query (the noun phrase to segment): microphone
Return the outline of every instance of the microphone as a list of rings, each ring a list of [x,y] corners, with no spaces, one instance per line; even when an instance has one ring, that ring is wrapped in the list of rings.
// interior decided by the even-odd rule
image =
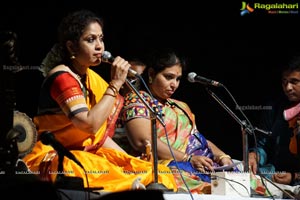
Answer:
[[[82,165],[72,153],[67,149],[59,142],[55,139],[54,135],[49,131],[44,131],[46,132],[41,133],[40,138],[41,142],[46,145],[50,145],[60,154],[67,157],[72,160],[82,168],[84,169],[84,167]]]
[[[206,78],[198,75],[194,72],[190,72],[188,75],[188,81],[193,83],[196,82],[206,85],[209,85],[217,87],[223,87],[223,85],[219,82],[209,79]]]
[[[106,51],[105,50],[102,54],[102,61],[107,63],[112,64],[115,59],[111,54],[110,52]],[[139,75],[137,72],[129,68],[128,72],[129,76],[133,76],[134,77]]]

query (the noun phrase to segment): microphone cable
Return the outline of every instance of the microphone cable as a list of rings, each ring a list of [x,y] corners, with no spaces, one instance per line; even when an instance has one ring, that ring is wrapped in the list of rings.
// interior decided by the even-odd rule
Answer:
[[[154,99],[153,95],[150,90],[145,81],[142,77],[141,75],[137,74],[136,75],[140,80],[144,86],[149,95],[150,95],[152,99]]]
[[[251,122],[247,117],[240,107],[237,102],[233,96],[224,84],[223,87],[227,92],[233,101],[240,112],[246,120],[248,123],[250,127],[250,133],[252,133],[254,140],[254,141],[256,152],[258,152],[257,149],[258,149],[257,144],[257,140],[255,132],[255,130],[259,131],[266,134],[270,134],[270,132],[267,132],[258,128],[254,127]],[[262,174],[261,175],[260,171],[258,167],[258,174],[261,179],[261,181],[263,185],[266,189],[268,193],[269,193],[271,198],[275,200],[275,197],[274,197],[265,183],[264,179],[271,183],[273,185],[281,191],[286,194],[287,193],[287,192],[282,189],[274,184],[272,181],[267,178]],[[256,162],[259,163],[258,160],[258,156],[256,156]],[[287,194],[290,198],[292,196],[289,194]],[[295,198],[293,197],[292,197],[293,199]]]
[[[258,175],[261,177],[262,177],[262,182],[264,182],[263,179],[270,183],[271,184],[282,192],[284,192],[282,193],[286,195],[290,198],[293,199],[297,199],[297,198],[286,191],[275,184],[274,182],[263,175],[261,174]],[[273,195],[270,193],[272,198],[275,199]],[[265,182],[264,185],[267,190],[267,187],[265,185]],[[268,191],[269,193],[269,190]]]
[[[254,131],[254,127],[251,122],[242,110],[241,108],[234,97],[225,85],[222,85],[222,89],[223,87],[224,89],[228,94],[234,103],[236,108],[238,108],[239,111],[246,120],[250,127],[250,130],[249,130],[252,134]]]
[[[166,137],[167,144],[171,154],[176,166],[182,180],[192,200],[194,200],[193,196],[190,190],[190,189],[187,184],[186,181],[185,181],[181,171],[180,171],[178,163],[176,159],[175,160],[175,156],[172,148],[170,144],[169,137],[168,139],[168,134],[165,126],[164,129]]]
[[[213,177],[223,179],[228,183],[233,190],[241,196],[242,196],[236,188],[234,188],[234,187],[230,182],[236,183],[240,185],[246,190],[248,195],[250,196],[250,194],[247,188],[246,187],[246,186],[239,182],[232,179],[224,178],[226,177],[221,177],[217,175],[213,174],[215,175],[212,175]]]
[[[258,171],[258,175],[260,178],[263,185],[266,189],[268,193],[273,200],[275,200],[275,199],[274,195],[270,192],[268,187],[266,185],[263,179],[263,176],[265,179],[265,176],[264,176],[260,173],[259,166],[257,170]],[[257,144],[257,140],[255,132],[253,135],[256,153],[257,155],[258,153],[257,148],[258,150]],[[256,160],[257,166],[259,165],[258,156],[259,158],[258,154],[256,157]]]
[[[170,151],[172,157],[174,161],[179,173],[182,180],[192,200],[194,200],[193,196],[185,180],[184,179],[182,174],[180,170],[179,171],[179,166],[175,158],[175,155],[174,154],[171,146],[170,143],[168,136],[168,132],[167,132],[165,124],[162,123],[166,137],[167,144]],[[141,82],[144,86],[152,99],[153,102],[155,98],[154,99],[153,95],[148,87],[146,83],[142,77],[143,76],[138,75],[137,76],[141,81]],[[128,84],[131,84],[129,83],[131,82],[127,81]],[[156,102],[158,102],[157,100]],[[156,139],[158,139],[157,137]]]
[[[260,178],[261,181],[263,185],[266,189],[268,193],[273,200],[275,200],[275,197],[274,196],[270,191],[264,180],[265,180],[281,191],[282,193],[287,195],[288,196],[293,199],[297,199],[296,198],[287,192],[283,189],[278,186],[269,179],[262,174],[259,168],[259,164],[258,157],[260,156],[256,156],[256,161],[258,168],[257,170],[258,174],[257,174]],[[258,150],[257,141],[256,134],[253,134],[254,141],[255,147],[255,151],[257,155],[258,153],[257,148]]]
[[[268,135],[272,133],[271,132],[265,131],[258,128],[254,127],[250,121],[244,113],[233,96],[230,92],[225,85],[222,85],[222,86],[229,95],[240,112],[241,113],[248,123],[250,127],[250,131],[248,128],[247,130],[253,135],[256,152],[256,153],[258,152],[257,149],[258,149],[257,145],[257,141],[255,131],[256,130]],[[268,179],[260,173],[259,168],[258,169],[258,176],[261,177],[261,181],[263,185],[266,189],[272,199],[276,199],[275,198],[269,190],[265,183],[263,179],[267,180],[269,182],[282,192],[290,197],[292,196],[285,191],[273,183],[272,182],[272,181]],[[208,93],[212,93],[207,87],[206,89]],[[258,155],[256,158],[256,161],[259,165],[258,159]],[[293,199],[296,197],[292,197]],[[246,162],[245,160],[244,162]]]

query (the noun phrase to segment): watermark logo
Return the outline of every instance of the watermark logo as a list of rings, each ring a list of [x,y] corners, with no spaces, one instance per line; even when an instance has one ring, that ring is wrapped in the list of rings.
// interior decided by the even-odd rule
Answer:
[[[242,6],[240,10],[241,10],[240,14],[242,15],[240,16],[243,16],[250,13],[254,11],[255,10],[251,7],[250,6],[249,4],[243,1],[242,4]]]
[[[236,109],[236,110],[240,110],[245,111],[245,110],[252,111],[259,111],[268,110],[272,110],[272,106],[255,105],[250,105],[238,106],[237,104]]]
[[[40,66],[28,65],[3,65],[2,68],[3,71],[7,71],[18,72],[24,70],[39,70],[40,68]]]
[[[250,7],[250,4],[244,1],[242,1],[242,5],[240,15],[243,16],[247,14],[251,13],[255,11],[257,13],[276,14],[298,14],[299,12],[299,3],[264,3],[254,2]]]

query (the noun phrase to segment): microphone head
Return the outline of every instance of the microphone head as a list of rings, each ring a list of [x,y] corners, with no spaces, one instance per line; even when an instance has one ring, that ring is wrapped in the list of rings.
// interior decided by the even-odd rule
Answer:
[[[195,77],[198,75],[194,72],[190,72],[188,75],[188,77],[187,77],[189,82],[193,82],[191,83],[195,82]]]
[[[108,63],[112,63],[114,59],[114,58],[109,51],[104,51],[102,54],[102,61]]]

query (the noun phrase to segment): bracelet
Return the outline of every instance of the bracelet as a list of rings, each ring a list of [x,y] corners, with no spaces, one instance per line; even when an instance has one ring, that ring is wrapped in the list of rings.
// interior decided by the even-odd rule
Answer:
[[[115,94],[111,95],[107,93],[105,93],[105,94],[115,97],[118,95],[118,91],[116,87],[114,86],[112,82],[110,82],[108,86],[108,88],[110,88],[113,92]]]
[[[181,161],[187,161],[188,156],[189,155],[185,154]]]
[[[227,158],[231,159],[231,157],[229,155],[225,154],[220,156],[219,155],[218,162],[222,160],[223,158]]]
[[[104,94],[104,95],[108,95],[113,97],[117,97],[116,96],[115,94],[105,93]]]

